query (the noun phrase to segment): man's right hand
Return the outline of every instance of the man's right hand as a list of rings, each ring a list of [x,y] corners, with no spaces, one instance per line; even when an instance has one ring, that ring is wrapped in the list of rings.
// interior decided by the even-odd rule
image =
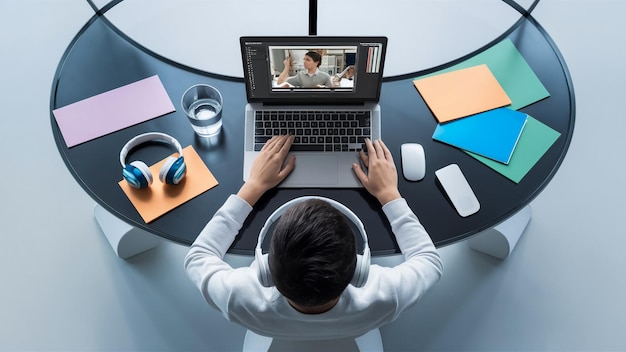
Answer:
[[[366,139],[367,156],[364,151],[360,151],[360,157],[363,164],[367,170],[367,175],[358,163],[353,163],[353,169],[357,177],[368,192],[378,199],[382,206],[393,200],[401,197],[398,188],[398,176],[391,152],[381,140],[374,141],[373,143],[368,139]]]
[[[284,135],[282,136],[275,136],[266,142],[254,161],[252,167],[248,180],[244,183],[238,193],[239,196],[253,206],[266,191],[276,186],[286,178],[295,166],[295,156],[288,157],[288,153],[295,137]]]

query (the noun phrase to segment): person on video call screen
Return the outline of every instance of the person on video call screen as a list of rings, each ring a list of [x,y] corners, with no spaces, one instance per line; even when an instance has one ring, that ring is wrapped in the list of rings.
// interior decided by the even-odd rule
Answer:
[[[322,55],[315,51],[308,51],[304,56],[302,63],[305,69],[299,71],[293,76],[288,76],[292,70],[292,58],[291,54],[283,61],[284,67],[277,80],[277,85],[280,87],[318,88],[329,88],[333,86],[330,75],[320,70],[319,67],[322,62]]]

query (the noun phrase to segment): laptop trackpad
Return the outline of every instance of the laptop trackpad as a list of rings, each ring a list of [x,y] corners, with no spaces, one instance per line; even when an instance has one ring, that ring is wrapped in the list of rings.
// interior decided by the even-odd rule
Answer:
[[[334,185],[338,183],[338,157],[332,154],[320,155],[310,155],[296,154],[296,166],[289,176],[278,187],[309,187]]]

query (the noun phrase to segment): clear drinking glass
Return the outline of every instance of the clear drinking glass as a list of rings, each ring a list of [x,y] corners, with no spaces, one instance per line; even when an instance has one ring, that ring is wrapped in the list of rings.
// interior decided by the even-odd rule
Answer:
[[[223,101],[222,96],[218,89],[212,86],[204,84],[197,84],[187,89],[181,99],[181,104],[196,134],[203,137],[211,137],[216,135],[220,132],[222,125],[222,105]]]

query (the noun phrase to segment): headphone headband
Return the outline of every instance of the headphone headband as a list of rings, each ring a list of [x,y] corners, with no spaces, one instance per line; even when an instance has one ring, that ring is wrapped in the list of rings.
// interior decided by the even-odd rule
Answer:
[[[158,132],[149,132],[142,134],[136,136],[127,142],[122,148],[120,152],[120,162],[123,168],[126,164],[126,159],[130,151],[134,148],[143,143],[151,141],[158,141],[167,143],[174,146],[178,150],[179,156],[183,156],[183,151],[181,146],[179,142],[173,137],[167,134]]]
[[[185,175],[186,171],[186,165],[184,161],[183,151],[179,142],[173,137],[164,133],[156,132],[150,132],[135,136],[124,145],[120,152],[120,162],[122,166],[122,174],[124,178],[129,184],[132,187],[140,189],[149,187],[152,182],[153,178],[152,174],[148,166],[142,161],[134,161],[129,164],[125,164],[129,152],[133,149],[144,143],[152,141],[163,142],[175,147],[178,153],[178,157],[171,157],[166,158],[159,172],[159,179],[166,184],[179,184]]]
[[[282,205],[269,216],[261,230],[257,243],[256,250],[261,251],[261,246],[272,224],[276,221],[290,208],[296,204],[313,199],[325,201],[330,204],[339,211],[357,226],[359,233],[362,237],[364,242],[364,248],[369,250],[368,239],[364,227],[360,219],[356,216],[357,215],[344,205],[332,199],[319,196],[304,196],[290,200]]]

